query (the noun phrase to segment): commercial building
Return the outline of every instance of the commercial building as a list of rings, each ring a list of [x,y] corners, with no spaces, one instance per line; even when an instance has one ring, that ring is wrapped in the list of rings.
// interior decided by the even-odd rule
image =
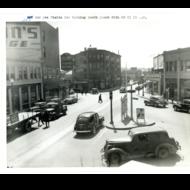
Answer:
[[[149,81],[147,88],[148,92],[152,94],[156,94],[161,95],[164,93],[164,62],[164,58],[163,54],[162,54],[155,56],[153,59],[153,67],[151,72],[147,72],[145,75],[145,80],[148,81]]]
[[[74,60],[75,60],[73,68],[73,78],[74,88],[78,88],[85,91],[90,89],[93,88],[97,88],[102,90],[112,88],[120,87],[121,83],[121,56],[112,52],[105,50],[100,50],[96,48],[88,48],[74,56]]]
[[[59,70],[60,72],[59,56],[58,29],[54,28],[47,23],[43,22],[6,22],[6,48],[7,86],[7,114],[12,113],[20,111],[26,110],[30,107],[37,101],[45,98],[50,95],[57,95],[60,89],[59,82]]]
[[[170,51],[164,51],[164,61],[165,65],[164,72],[165,70],[164,79],[164,88],[167,95],[170,99],[179,100],[188,97],[190,98],[190,48],[185,48],[181,49],[178,49]]]
[[[185,48],[181,49],[178,49],[169,51],[165,51],[161,54],[153,58],[153,70],[145,75],[145,79],[149,81],[149,83],[148,87],[150,93],[155,94],[164,95],[167,99],[180,100],[184,98],[190,98],[190,48]]]

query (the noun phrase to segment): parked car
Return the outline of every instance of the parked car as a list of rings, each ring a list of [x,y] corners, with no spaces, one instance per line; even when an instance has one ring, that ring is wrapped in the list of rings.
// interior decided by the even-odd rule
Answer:
[[[145,100],[144,101],[145,105],[148,106],[160,107],[164,107],[165,108],[168,103],[163,97],[159,96],[158,96],[154,95],[156,96],[151,96],[149,99]]]
[[[124,87],[121,87],[120,89],[120,93],[126,93],[127,91],[128,90]]]
[[[113,139],[107,140],[105,145],[103,149],[104,154],[103,156],[105,160],[109,166],[115,165],[119,165],[124,161],[128,161],[135,158],[142,157],[146,157],[155,156],[161,159],[167,158],[170,154],[174,154],[181,148],[178,142],[173,139],[175,138],[170,138],[166,130],[162,129],[158,127],[152,127],[148,126],[150,127],[142,127],[136,128],[129,130],[128,135],[122,138]]]
[[[33,107],[30,108],[30,111],[35,112],[40,112],[45,108],[46,102],[42,101],[38,102],[36,102]]]
[[[89,133],[96,134],[97,130],[103,126],[104,118],[103,116],[99,116],[99,114],[95,112],[86,112],[81,114],[80,114],[77,119],[76,123],[74,127],[74,131],[78,134],[79,133]]]
[[[64,104],[69,105],[69,104],[73,104],[78,102],[78,100],[77,96],[70,96],[64,100]]]
[[[57,118],[61,116],[62,115],[66,115],[67,113],[67,106],[64,105],[60,102],[55,102],[51,101],[53,102],[48,102],[45,107],[45,110],[49,112],[50,116],[50,120],[56,119]]]
[[[92,90],[92,94],[98,94],[99,92],[98,88],[92,88],[91,92]]]
[[[184,99],[180,102],[174,103],[173,107],[175,111],[184,111],[190,113],[190,99]]]

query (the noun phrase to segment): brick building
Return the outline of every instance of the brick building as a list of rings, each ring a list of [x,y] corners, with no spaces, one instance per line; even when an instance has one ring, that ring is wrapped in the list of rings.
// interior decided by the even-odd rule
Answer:
[[[112,52],[105,50],[99,50],[96,48],[89,48],[75,55],[74,58],[75,62],[73,68],[73,81],[75,88],[78,88],[82,90],[88,90],[92,88],[107,89],[111,88],[120,87],[121,83],[121,56]]]
[[[58,29],[53,28],[52,26],[47,23],[43,22],[6,22],[6,49],[7,85],[7,113],[11,113],[25,110],[32,106],[36,101],[43,99],[51,95],[58,95],[61,88],[59,84],[59,73],[60,69],[59,56],[59,50]]]

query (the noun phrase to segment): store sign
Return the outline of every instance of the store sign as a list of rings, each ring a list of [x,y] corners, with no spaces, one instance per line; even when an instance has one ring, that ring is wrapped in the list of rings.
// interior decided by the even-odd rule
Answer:
[[[16,23],[7,23],[6,29],[7,47],[8,48],[40,48],[40,26],[34,25],[27,25]]]

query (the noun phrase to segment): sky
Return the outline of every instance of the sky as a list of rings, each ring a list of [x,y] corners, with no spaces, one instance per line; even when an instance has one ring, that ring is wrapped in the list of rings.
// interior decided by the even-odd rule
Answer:
[[[62,21],[54,22],[48,22],[53,26],[59,28],[59,38],[60,52],[61,54],[67,52],[73,54],[83,51],[85,47],[95,47],[99,49],[104,49],[121,54],[121,63],[122,67],[128,67],[149,68],[153,66],[153,57],[165,51],[179,48],[190,47],[190,9],[100,9],[95,9],[83,10],[77,11],[68,11],[63,14],[70,17],[70,19],[63,19]],[[88,16],[97,16],[99,19],[89,19]],[[86,19],[78,19],[77,16],[86,16]],[[112,19],[111,16],[119,16],[120,19]],[[110,16],[110,19],[103,19],[104,16]],[[121,15],[127,17],[122,19],[121,20]],[[128,19],[130,15],[132,19]]]

